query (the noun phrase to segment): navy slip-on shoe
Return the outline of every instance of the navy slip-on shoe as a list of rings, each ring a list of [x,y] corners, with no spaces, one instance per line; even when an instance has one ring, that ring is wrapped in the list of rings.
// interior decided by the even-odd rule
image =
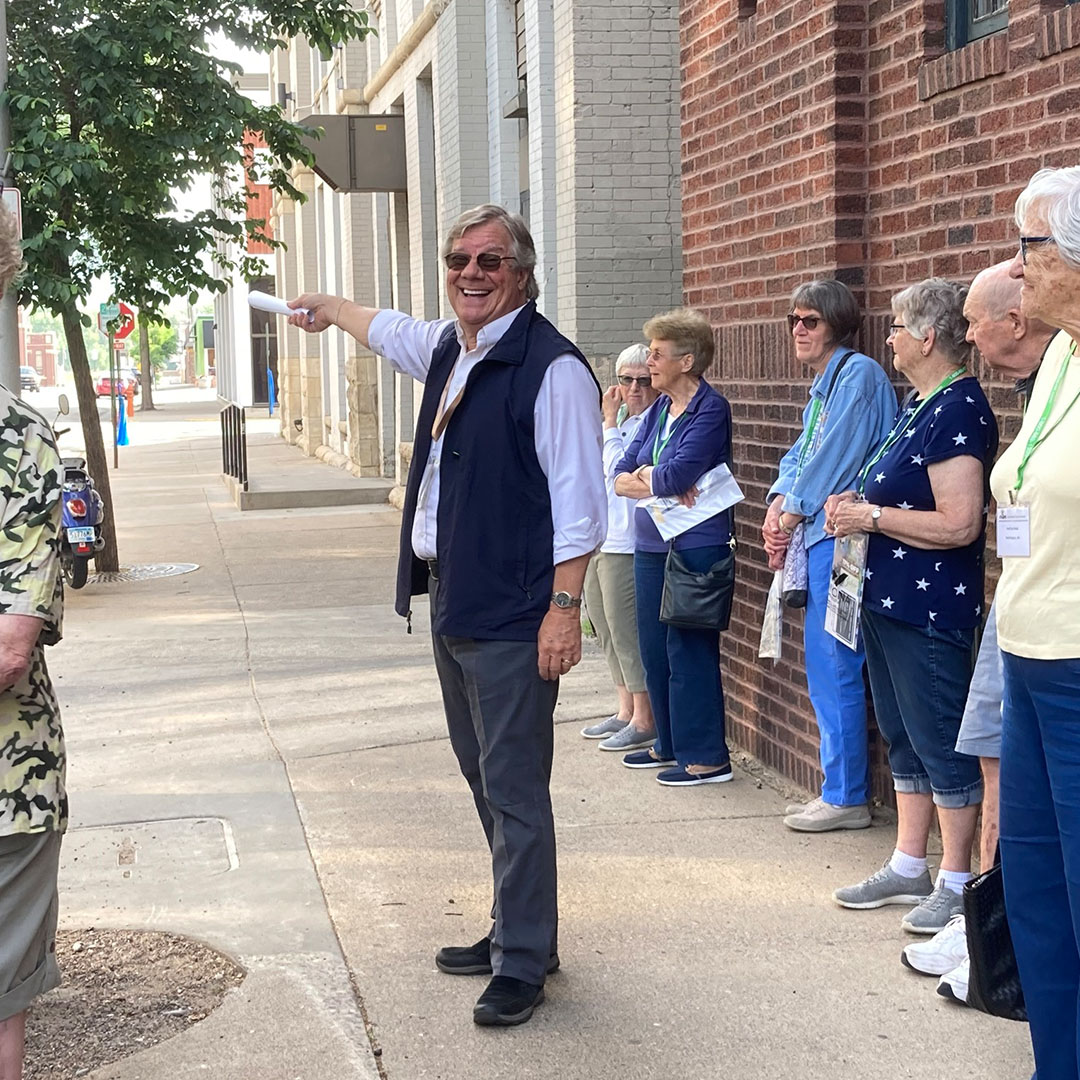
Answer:
[[[675,764],[675,759],[666,759],[655,756],[652,749],[644,749],[625,755],[622,760],[623,765],[629,768],[641,769],[652,768],[664,768]]]
[[[682,768],[669,769],[657,774],[656,778],[659,783],[666,786],[697,786],[706,784],[727,782],[733,780],[733,770],[729,763],[715,770],[705,773],[690,773]]]

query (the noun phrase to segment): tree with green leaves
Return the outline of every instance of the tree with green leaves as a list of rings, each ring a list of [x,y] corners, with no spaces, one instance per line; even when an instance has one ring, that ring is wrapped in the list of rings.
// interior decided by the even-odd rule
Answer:
[[[89,320],[81,311],[96,276],[107,275],[115,297],[131,304],[150,323],[159,321],[171,297],[187,294],[193,304],[200,290],[224,291],[226,275],[259,276],[259,262],[245,253],[248,238],[268,241],[265,221],[248,219],[246,192],[222,184],[217,206],[178,217],[173,192],[187,189],[196,177],[207,174],[221,181],[254,164],[251,134],[260,134],[268,147],[268,161],[259,161],[260,180],[293,199],[303,198],[290,181],[291,166],[313,160],[301,141],[303,129],[287,120],[276,105],[260,106],[234,87],[238,66],[215,57],[210,39],[225,39],[242,48],[267,52],[300,35],[328,56],[333,46],[370,33],[366,12],[355,10],[351,0],[37,0],[8,4],[9,81],[6,96],[11,116],[12,167],[23,196],[24,251],[28,269],[20,284],[20,302],[47,310],[62,318],[86,441],[88,463],[113,522],[107,463],[82,329]],[[118,569],[115,530],[109,527],[96,563],[99,570]]]

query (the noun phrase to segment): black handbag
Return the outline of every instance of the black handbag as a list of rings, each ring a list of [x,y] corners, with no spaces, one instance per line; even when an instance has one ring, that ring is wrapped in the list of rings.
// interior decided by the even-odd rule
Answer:
[[[970,969],[967,1004],[980,1011],[1006,1019],[1024,1021],[1028,1019],[1025,1001],[1006,912],[1001,864],[999,863],[964,885],[963,903]]]
[[[669,550],[665,564],[659,621],[664,624],[686,629],[726,630],[729,625],[735,578],[735,552],[733,548],[706,571],[691,571],[673,545]]]

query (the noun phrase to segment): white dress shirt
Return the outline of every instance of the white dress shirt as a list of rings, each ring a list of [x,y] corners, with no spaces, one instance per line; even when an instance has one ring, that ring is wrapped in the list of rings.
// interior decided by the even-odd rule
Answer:
[[[607,524],[607,505],[601,450],[601,420],[596,385],[590,373],[577,357],[566,353],[550,363],[541,384],[534,407],[535,447],[538,461],[547,479],[552,512],[554,565],[595,551],[604,540]],[[393,310],[381,310],[371,322],[368,334],[370,349],[387,359],[398,371],[425,382],[433,353],[448,326],[453,325],[461,350],[446,387],[444,403],[449,405],[466,383],[470,372],[502,337],[522,309],[517,309],[483,327],[478,333],[476,349],[468,350],[460,326],[453,320],[423,321]],[[437,558],[437,514],[440,488],[439,469],[444,438],[433,439],[421,484],[412,533],[413,552],[421,559]]]
[[[633,514],[636,506],[636,500],[614,494],[615,469],[636,435],[644,417],[643,413],[633,416],[627,416],[620,426],[603,429],[603,465],[608,504],[608,528],[606,538],[600,550],[605,553],[634,554]]]

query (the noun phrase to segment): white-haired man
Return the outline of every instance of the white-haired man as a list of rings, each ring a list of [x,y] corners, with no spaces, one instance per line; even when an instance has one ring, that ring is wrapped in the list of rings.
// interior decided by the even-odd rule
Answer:
[[[322,294],[304,294],[291,303],[311,314],[291,316],[290,323],[316,333],[334,324],[424,384],[403,513],[396,610],[409,618],[412,595],[429,593],[434,654],[453,749],[473,796],[492,854],[494,897],[492,930],[473,946],[440,948],[435,964],[449,974],[493,974],[473,1013],[476,1024],[506,1026],[526,1022],[544,996],[545,976],[560,966],[556,948],[557,914],[555,837],[549,790],[558,682],[581,658],[580,606],[587,563],[604,538],[607,515],[601,454],[600,387],[582,353],[536,310],[535,248],[524,220],[499,206],[486,205],[464,212],[452,226],[442,247],[447,295],[457,319],[429,322]]]

